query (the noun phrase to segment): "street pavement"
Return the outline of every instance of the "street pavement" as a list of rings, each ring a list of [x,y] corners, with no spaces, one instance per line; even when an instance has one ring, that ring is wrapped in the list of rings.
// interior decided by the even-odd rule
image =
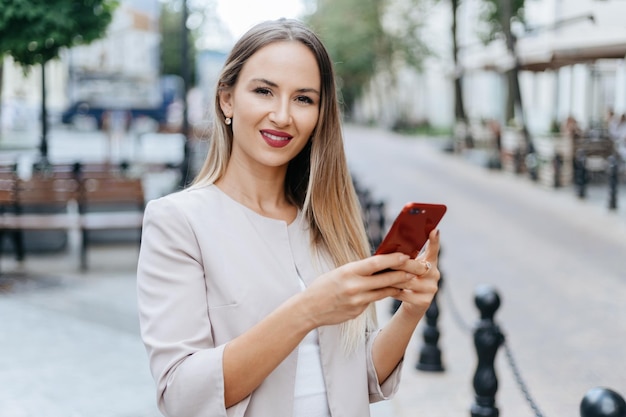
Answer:
[[[449,209],[441,225],[442,247],[440,266],[444,279],[439,298],[443,372],[424,372],[415,369],[422,340],[420,325],[406,354],[401,391],[392,401],[372,405],[372,417],[467,416],[473,400],[472,380],[477,360],[470,329],[479,317],[472,297],[478,284],[494,285],[503,301],[496,317],[530,394],[545,416],[579,416],[578,406],[587,389],[605,385],[626,396],[626,363],[623,352],[626,339],[626,193],[621,193],[618,211],[608,211],[600,187],[594,188],[587,200],[578,200],[570,187],[557,190],[547,189],[510,173],[489,171],[460,155],[445,154],[437,140],[402,136],[375,129],[346,126],[346,146],[350,166],[360,185],[369,189],[373,197],[385,201],[389,221],[408,200],[446,203]],[[154,390],[139,335],[135,299],[135,272],[138,247],[132,242],[94,246],[90,251],[90,270],[82,273],[78,268],[78,237],[70,234],[68,249],[60,253],[29,254],[21,265],[6,254],[1,261],[0,308],[2,343],[0,347],[0,417],[157,417]],[[50,152],[52,161],[101,158],[107,151],[106,138],[100,134],[56,129],[51,133]],[[145,161],[175,162],[181,156],[178,136],[127,137],[115,154]],[[517,382],[502,348],[495,361],[499,384],[496,402],[502,416],[535,416]],[[3,141],[2,158],[34,158],[36,139],[29,142],[14,137]],[[174,189],[177,172],[151,174],[147,180],[147,198],[154,198]],[[389,302],[378,304],[381,323],[389,319]]]
[[[442,144],[365,128],[351,128],[346,131],[346,148],[353,173],[372,195],[386,202],[388,218],[392,218],[408,200],[447,203],[448,211],[440,226],[442,245],[440,266],[444,279],[439,297],[441,344],[445,372],[440,373],[420,372],[409,366],[405,367],[404,384],[391,406],[395,416],[466,416],[473,401],[472,377],[476,367],[476,353],[468,326],[473,326],[478,319],[478,311],[474,304],[474,294],[479,285],[492,285],[499,292],[502,304],[495,317],[506,337],[507,344],[531,397],[544,416],[578,416],[580,402],[587,390],[597,386],[605,386],[626,395],[626,362],[624,357],[626,336],[626,201],[622,185],[618,211],[609,212],[600,186],[595,187],[588,200],[578,200],[571,186],[557,190],[542,187],[527,178],[504,172],[488,170],[460,156],[446,154],[440,151]],[[510,365],[501,348],[496,360],[499,385],[496,401],[502,415],[531,416],[535,414],[516,382]],[[419,329],[407,356],[407,365],[415,365],[422,342]]]

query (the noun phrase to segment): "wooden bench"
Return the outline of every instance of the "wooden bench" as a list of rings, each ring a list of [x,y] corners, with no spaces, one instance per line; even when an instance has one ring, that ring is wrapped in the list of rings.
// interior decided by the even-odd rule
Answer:
[[[3,174],[0,168],[0,203],[2,210],[0,217],[0,232],[9,231],[13,232],[54,230],[81,231],[80,266],[83,270],[88,268],[87,256],[90,231],[105,230],[137,229],[140,237],[145,203],[142,178],[128,176],[125,169],[108,165],[75,165],[70,169],[66,166],[53,166],[47,171],[35,171],[29,180],[20,179],[15,172],[11,176]],[[72,205],[77,206],[75,210],[69,209]]]
[[[73,217],[68,209],[69,202],[78,199],[79,184],[73,177],[51,175],[47,173],[34,172],[31,178],[25,179],[20,178],[14,173],[12,177],[4,176],[2,180],[4,191],[2,216],[0,218],[0,230],[11,232],[15,248],[17,260],[23,260],[25,252],[23,231],[57,231],[70,230],[77,221],[77,216]]]
[[[82,235],[81,256],[81,268],[87,269],[87,253],[90,232],[94,231],[117,230],[129,230],[136,229],[140,240],[145,202],[143,183],[141,178],[129,176],[124,169],[98,169],[94,165],[80,170],[81,193],[78,202],[80,217],[80,227]]]

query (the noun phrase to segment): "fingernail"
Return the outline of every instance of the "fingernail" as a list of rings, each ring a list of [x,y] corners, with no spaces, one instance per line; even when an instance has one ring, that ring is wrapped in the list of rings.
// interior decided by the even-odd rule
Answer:
[[[413,274],[409,273],[406,273],[406,279],[409,280],[414,279],[412,278],[417,278],[417,276]]]
[[[403,255],[400,255],[400,261],[403,262],[411,258],[410,257],[410,256],[405,254],[401,254]]]

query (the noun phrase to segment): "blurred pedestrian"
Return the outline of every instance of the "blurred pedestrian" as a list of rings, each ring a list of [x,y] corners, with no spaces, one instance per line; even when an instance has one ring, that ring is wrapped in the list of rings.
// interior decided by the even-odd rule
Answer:
[[[495,119],[489,119],[488,124],[489,131],[490,131],[493,138],[494,146],[497,151],[500,152],[502,148],[501,143],[502,129],[499,121]]]
[[[616,114],[612,109],[608,109],[605,121],[605,126],[609,136],[614,141],[618,135],[618,131],[621,117]]]
[[[561,128],[561,132],[568,137],[575,140],[581,137],[583,132],[578,123],[578,121],[571,115],[566,118]]]
[[[414,259],[400,253],[372,256],[346,161],[333,70],[328,53],[315,34],[298,21],[282,19],[259,24],[248,31],[233,48],[219,78],[215,104],[216,123],[205,164],[191,187],[147,204],[138,270],[138,303],[142,335],[157,386],[159,408],[167,416],[339,416],[368,417],[369,403],[389,398],[397,391],[403,355],[414,331],[437,291],[439,235],[433,230],[426,252]],[[400,299],[403,304],[382,330],[377,328],[374,302],[390,297]]]
[[[626,161],[626,113],[620,116],[617,125],[615,129],[615,133],[612,137],[614,143],[614,147],[618,155],[622,162]]]

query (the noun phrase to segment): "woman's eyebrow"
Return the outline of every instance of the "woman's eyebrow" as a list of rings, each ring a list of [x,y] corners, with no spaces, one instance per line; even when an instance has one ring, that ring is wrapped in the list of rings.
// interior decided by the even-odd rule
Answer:
[[[277,88],[278,84],[269,80],[262,78],[256,78],[251,80],[253,82],[258,82],[267,85],[271,87]],[[315,93],[313,94],[321,95],[319,91],[317,89],[313,88],[301,88],[297,90],[297,91],[301,93]]]
[[[275,83],[269,80],[262,78],[257,78],[250,80],[254,82],[259,82],[267,85],[273,87],[277,87],[279,86]]]
[[[301,93],[311,93],[321,96],[320,92],[316,89],[312,88],[303,88],[296,90]]]

